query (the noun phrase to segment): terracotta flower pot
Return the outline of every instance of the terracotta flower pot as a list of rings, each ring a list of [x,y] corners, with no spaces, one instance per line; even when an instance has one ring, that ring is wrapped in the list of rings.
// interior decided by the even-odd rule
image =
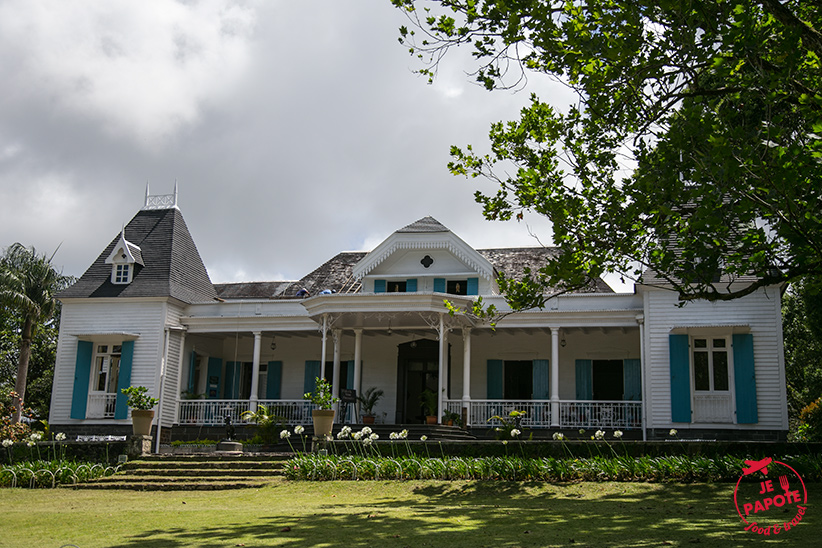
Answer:
[[[137,436],[141,435],[146,436],[150,436],[151,432],[152,424],[155,412],[153,409],[149,410],[143,410],[133,409],[132,414],[133,434]]]
[[[374,424],[375,422],[375,416],[373,415],[362,415],[362,423],[365,424]]]
[[[332,408],[331,410],[314,409],[312,412],[312,416],[314,427],[314,435],[318,437],[331,434],[333,427],[335,412]]]
[[[428,424],[432,425],[437,424],[437,417],[433,415],[430,415],[426,416],[426,424]]]

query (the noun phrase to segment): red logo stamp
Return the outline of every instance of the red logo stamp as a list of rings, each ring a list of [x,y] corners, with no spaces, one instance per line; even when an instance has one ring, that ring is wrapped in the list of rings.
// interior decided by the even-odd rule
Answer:
[[[803,480],[795,470],[786,464],[769,458],[756,461],[746,460],[742,475],[737,482],[734,492],[734,500],[738,514],[745,524],[745,530],[761,535],[767,536],[783,534],[793,528],[802,520],[807,508],[807,492]],[[764,478],[758,482],[742,481],[749,476],[756,475],[760,472]]]

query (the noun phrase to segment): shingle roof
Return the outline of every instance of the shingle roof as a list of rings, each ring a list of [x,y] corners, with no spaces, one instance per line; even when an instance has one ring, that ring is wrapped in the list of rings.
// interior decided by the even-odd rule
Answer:
[[[157,210],[140,210],[124,229],[127,240],[140,247],[143,266],[136,266],[132,282],[126,285],[111,284],[111,265],[104,262],[120,238],[119,233],[77,282],[59,294],[59,298],[132,297],[172,297],[186,303],[205,302],[213,300],[217,295],[194,242],[179,210],[173,208]]]
[[[449,229],[431,216],[427,216],[403,228],[395,231],[399,233],[412,233],[435,232],[449,232]]]
[[[246,282],[214,284],[214,287],[219,297],[223,299],[261,299],[279,297],[293,285],[299,282],[291,281],[271,281],[269,282]]]
[[[530,247],[526,248],[497,248],[476,250],[492,263],[497,271],[503,273],[509,278],[516,280],[522,280],[525,275],[525,269],[530,268],[534,273],[548,261],[557,256],[559,252],[558,248],[552,247]],[[589,287],[573,291],[573,293],[613,293],[613,291],[604,280],[598,278],[592,281]]]

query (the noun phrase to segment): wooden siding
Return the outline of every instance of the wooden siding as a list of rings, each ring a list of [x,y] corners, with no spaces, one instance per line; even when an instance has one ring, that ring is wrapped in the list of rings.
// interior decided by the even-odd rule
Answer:
[[[743,298],[723,303],[695,302],[678,308],[676,293],[663,290],[645,290],[646,346],[646,374],[648,427],[661,429],[676,428],[686,428],[690,425],[672,423],[670,403],[669,335],[673,329],[721,326],[749,326],[750,332],[753,336],[759,422],[751,425],[724,425],[691,423],[690,427],[757,429],[787,429],[787,410],[785,396],[784,362],[782,357],[781,332],[780,293],[777,288],[769,288]],[[730,335],[732,329],[728,327],[725,332],[718,328],[716,334]]]
[[[69,418],[74,381],[74,373],[78,335],[86,335],[94,333],[127,333],[140,334],[135,343],[131,385],[145,385],[153,396],[157,394],[157,374],[163,350],[164,302],[158,301],[123,302],[124,300],[100,302],[91,299],[82,301],[67,301],[63,303],[49,422],[53,424],[74,422]],[[117,336],[107,336],[99,335],[82,339],[111,344],[120,344],[124,338]],[[128,421],[99,420],[99,422],[108,424]]]

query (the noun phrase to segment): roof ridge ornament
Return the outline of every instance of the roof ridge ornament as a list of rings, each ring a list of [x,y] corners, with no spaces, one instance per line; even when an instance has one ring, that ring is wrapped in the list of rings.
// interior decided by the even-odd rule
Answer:
[[[152,195],[151,196],[148,181],[146,185],[145,203],[141,210],[179,209],[177,204],[178,198],[178,183],[176,178],[175,180],[174,190],[173,194],[159,195]]]

